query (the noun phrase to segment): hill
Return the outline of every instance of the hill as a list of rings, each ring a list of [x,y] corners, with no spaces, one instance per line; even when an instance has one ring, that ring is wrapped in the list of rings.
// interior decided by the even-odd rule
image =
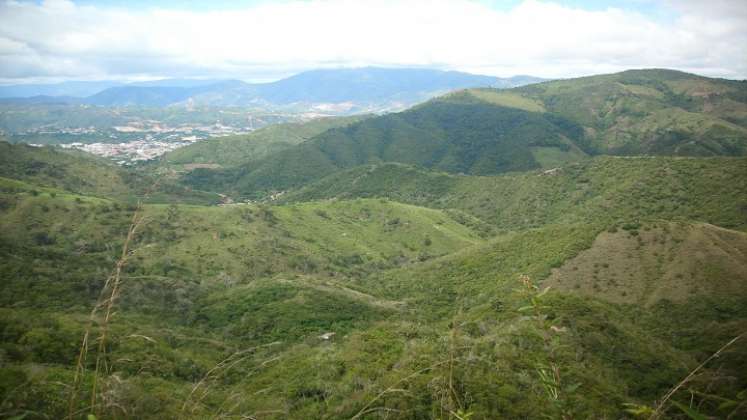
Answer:
[[[400,162],[453,173],[486,175],[559,166],[597,154],[628,155],[742,156],[747,155],[747,129],[741,116],[747,115],[747,102],[743,102],[746,83],[708,78],[665,70],[641,70],[609,75],[550,82],[508,90],[466,90],[440,97],[403,112],[385,115],[321,133],[303,144],[268,156],[265,161],[245,165],[225,171],[196,170],[184,180],[188,185],[240,196],[261,196],[269,191],[287,190],[318,179],[342,169],[378,162]]]
[[[548,82],[512,90],[509,95],[540,105],[545,111],[560,115],[583,126],[590,143],[598,153],[633,155],[638,154],[653,154],[701,156],[718,155],[746,155],[747,149],[747,82],[709,78],[671,70],[650,69],[646,70],[632,70],[614,74]],[[500,91],[480,90],[476,94],[506,104]]]
[[[54,188],[76,193],[128,201],[134,201],[139,198],[157,202],[179,202],[209,204],[217,202],[220,198],[214,193],[195,192],[165,180],[156,181],[154,177],[141,171],[119,167],[107,159],[98,158],[86,153],[50,147],[37,147],[20,144],[12,144],[0,141],[0,177],[14,179],[40,186]]]
[[[367,117],[361,115],[351,117],[331,117],[314,119],[306,122],[296,123],[275,124],[257,130],[247,135],[226,136],[213,138],[186,146],[167,153],[159,159],[159,164],[178,169],[183,169],[201,165],[210,165],[216,167],[229,167],[258,160],[273,153],[287,149],[329,129],[350,124]]]
[[[418,418],[651,418],[660,407],[661,418],[741,418],[747,416],[747,334],[747,156],[728,156],[725,137],[699,137],[697,126],[675,125],[686,134],[678,148],[661,149],[660,135],[633,140],[648,156],[626,156],[626,150],[610,148],[601,128],[622,132],[619,108],[599,121],[598,101],[622,100],[618,88],[630,91],[627,101],[643,104],[660,127],[675,127],[656,112],[662,109],[739,126],[739,83],[655,70],[561,81],[507,91],[474,89],[448,94],[401,113],[355,120],[321,120],[258,131],[247,137],[212,140],[153,166],[121,167],[78,153],[0,143],[0,414],[12,418],[255,418]],[[664,95],[646,103],[644,82],[694,97],[689,109]],[[202,188],[243,197],[262,197],[262,202],[210,205]],[[183,176],[194,188],[176,187],[170,180],[171,169],[192,170]],[[727,86],[698,109],[702,86]],[[133,204],[155,185],[151,203]],[[720,145],[704,156],[709,139]]]
[[[743,288],[730,289],[727,297],[708,287],[698,288],[683,301],[652,300],[650,308],[607,300],[608,282],[599,282],[600,294],[577,294],[574,287],[541,294],[530,285],[552,282],[553,269],[580,266],[574,280],[586,285],[595,275],[581,264],[609,228],[603,223],[556,224],[500,235],[486,241],[447,212],[374,199],[329,201],[278,206],[237,205],[220,207],[147,205],[144,209],[148,222],[141,227],[123,278],[117,315],[109,331],[111,369],[99,374],[108,393],[98,412],[141,418],[178,417],[202,418],[206,415],[269,412],[273,418],[350,418],[369,409],[399,412],[403,416],[425,416],[454,405],[476,417],[533,417],[550,412],[585,417],[602,414],[611,417],[625,416],[625,403],[650,404],[747,324]],[[25,391],[8,394],[5,404],[14,413],[18,407],[59,417],[66,415],[69,392],[58,383],[72,384],[79,340],[87,323],[85,313],[95,301],[127,229],[132,210],[111,201],[46,190],[37,194],[2,188],[1,273],[9,281],[0,291],[4,355],[0,387]],[[691,386],[733,399],[744,385],[745,349],[736,348],[707,368]],[[745,234],[723,230],[698,245],[705,256],[742,249]],[[718,273],[704,270],[691,280],[718,288]],[[88,400],[94,360],[85,373],[80,400]],[[549,382],[554,393],[548,395],[543,369],[557,369],[560,380]],[[404,390],[382,399],[376,396],[394,386]],[[625,266],[634,265],[649,254],[635,253]],[[708,383],[720,375],[730,375],[735,381]],[[459,400],[445,393],[452,387],[459,390]],[[715,414],[724,413],[711,405],[700,409]],[[611,262],[608,271],[621,268]]]
[[[280,197],[280,202],[381,197],[428,207],[459,209],[503,230],[525,229],[550,224],[581,223],[587,219],[611,224],[623,221],[657,218],[671,220],[696,220],[730,228],[743,229],[747,226],[747,178],[747,158],[608,157],[601,156],[553,170],[541,170],[487,177],[462,176],[429,171],[399,164],[386,164],[363,166],[339,172]]]
[[[450,97],[432,101],[404,112],[367,119],[347,126],[328,130],[297,146],[269,156],[261,162],[244,165],[224,171],[199,170],[189,174],[184,182],[200,189],[228,192],[248,196],[270,190],[285,190],[322,177],[341,169],[376,162],[401,162],[454,173],[482,175],[539,168],[550,161],[544,156],[552,156],[552,161],[575,161],[586,155],[571,139],[580,136],[580,128],[566,120],[548,115],[489,104],[469,98]]]
[[[651,307],[661,300],[680,303],[685,302],[693,296],[706,297],[715,300],[729,299],[735,296],[747,296],[747,235],[743,232],[730,230],[707,224],[676,223],[662,221],[639,224],[628,224],[600,233],[590,248],[584,251],[555,270],[545,283],[557,290],[591,295],[608,301],[637,304]]]

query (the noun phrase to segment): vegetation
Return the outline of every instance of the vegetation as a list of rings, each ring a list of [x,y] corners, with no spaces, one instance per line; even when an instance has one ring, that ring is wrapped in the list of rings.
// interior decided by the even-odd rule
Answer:
[[[186,179],[204,187],[230,186],[237,196],[267,198],[251,203],[208,205],[205,193],[175,187],[166,177],[151,174],[154,167],[122,168],[78,154],[1,143],[0,224],[0,416],[11,418],[444,418],[741,418],[747,416],[747,348],[744,344],[747,318],[747,160],[743,157],[595,156],[598,139],[578,144],[574,133],[589,131],[532,94],[553,84],[506,92],[457,93],[399,114],[371,118],[328,130],[276,153],[269,151],[282,135],[220,141],[204,150],[216,165],[234,146],[248,159],[268,153],[251,163],[226,162],[221,171],[193,170]],[[600,77],[658,77],[677,94],[691,90],[689,75],[644,72]],[[496,143],[484,139],[504,130],[513,134]],[[182,164],[195,161],[200,153],[184,152]],[[298,125],[276,129],[297,133]]]
[[[214,191],[245,198],[263,197],[269,193],[295,188],[339,171],[360,165],[387,162],[405,163],[456,174],[487,175],[541,168],[549,169],[585,159],[589,155],[744,156],[747,152],[747,104],[744,100],[745,83],[714,79],[665,70],[647,70],[541,83],[507,90],[475,89],[456,92],[433,100],[400,113],[384,115],[326,131],[299,145],[267,155],[266,159],[226,169],[199,169],[188,174],[183,182],[198,189]]]
[[[503,230],[540,227],[549,223],[575,223],[593,221],[612,224],[644,219],[698,220],[726,227],[744,230],[747,225],[747,177],[747,160],[743,158],[704,158],[638,157],[632,158],[599,157],[551,170],[540,170],[489,177],[454,176],[397,164],[363,166],[340,172],[282,196],[280,200],[286,202],[339,198],[368,197],[382,197],[428,207],[461,210]]]
[[[0,141],[0,177],[19,179],[36,185],[55,188],[93,196],[114,198],[123,201],[134,202],[139,198],[154,202],[175,202],[209,204],[218,202],[220,197],[216,193],[198,192],[172,182],[161,179],[157,182],[155,177],[142,171],[120,167],[105,159],[80,152],[49,147],[34,147],[23,144],[11,144]]]
[[[248,134],[213,138],[206,141],[202,141],[170,152],[160,158],[160,164],[176,169],[186,169],[203,164],[231,167],[250,162],[255,162],[270,154],[287,149],[329,129],[350,124],[365,118],[364,116],[355,116],[351,117],[320,118],[301,123],[291,123],[271,125]]]

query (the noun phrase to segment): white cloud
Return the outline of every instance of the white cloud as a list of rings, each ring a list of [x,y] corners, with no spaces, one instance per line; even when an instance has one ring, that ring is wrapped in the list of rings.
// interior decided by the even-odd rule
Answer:
[[[740,2],[713,0],[706,6],[695,0],[670,0],[665,5],[673,12],[672,19],[658,19],[636,12],[612,8],[601,11],[589,11],[553,3],[528,0],[507,11],[494,10],[483,3],[467,0],[369,0],[365,1],[317,0],[262,4],[241,10],[200,12],[161,9],[131,10],[77,5],[67,0],[48,0],[41,3],[10,1],[0,4],[0,78],[127,78],[169,76],[215,76],[247,79],[277,77],[308,68],[336,66],[385,65],[439,67],[499,75],[532,74],[553,78],[645,67],[667,67],[732,78],[747,78],[747,7]]]

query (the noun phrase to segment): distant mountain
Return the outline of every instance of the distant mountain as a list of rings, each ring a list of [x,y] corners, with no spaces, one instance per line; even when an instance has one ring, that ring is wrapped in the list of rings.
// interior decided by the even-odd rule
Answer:
[[[24,84],[0,86],[0,98],[19,98],[44,97],[76,97],[80,98],[92,95],[109,88],[122,85],[124,83],[113,81],[70,81],[61,83],[47,84]],[[50,98],[50,100],[55,100],[55,98]]]
[[[155,82],[114,87],[102,91],[85,99],[85,102],[93,105],[112,106],[168,106],[186,101],[191,98],[203,95],[210,95],[216,92],[229,92],[237,89],[242,90],[248,85],[240,81],[213,81],[202,83],[196,82],[185,85],[176,80],[165,80],[163,85],[150,85]]]
[[[85,101],[81,98],[70,96],[59,96],[37,95],[38,96],[26,97],[0,97],[0,104],[13,105],[63,105],[83,103]]]
[[[127,86],[146,87],[172,87],[191,88],[216,84],[226,82],[226,79],[161,79],[157,80],[153,80],[127,83]]]
[[[511,80],[451,71],[443,71],[427,69],[395,69],[370,67],[364,68],[309,71],[275,82],[256,86],[259,96],[270,103],[285,104],[299,102],[326,102],[333,103],[350,101],[366,103],[388,101],[398,101],[411,102],[413,98],[424,99],[436,93],[469,87],[504,86],[508,84],[515,86]]]
[[[155,87],[178,88],[192,88],[225,82],[223,79],[163,79],[147,81],[126,83],[115,81],[71,81],[47,84],[21,84],[0,86],[0,98],[9,98],[18,99],[37,98],[37,102],[41,103],[45,101],[54,102],[73,102],[78,98],[83,98],[91,96],[110,88],[125,87]]]
[[[369,110],[400,109],[452,90],[473,87],[514,87],[543,80],[529,76],[520,76],[504,79],[458,72],[423,69],[394,69],[369,67],[367,68],[320,70],[309,71],[271,83],[251,84],[233,80],[213,81],[189,85],[174,83],[170,81],[112,87],[87,98],[87,102],[95,105],[114,106],[130,105],[161,106],[184,104],[188,102],[197,105],[287,107],[296,105],[306,108],[318,106],[319,110],[334,113],[344,113]]]

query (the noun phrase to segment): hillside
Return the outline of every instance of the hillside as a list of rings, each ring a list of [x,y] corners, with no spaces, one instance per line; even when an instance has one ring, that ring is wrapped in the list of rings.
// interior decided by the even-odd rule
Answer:
[[[271,190],[285,190],[322,177],[341,169],[377,162],[401,162],[454,173],[482,175],[539,168],[550,163],[573,161],[585,158],[585,153],[571,140],[581,135],[580,129],[571,122],[552,116],[489,104],[468,98],[458,100],[448,97],[432,101],[404,112],[367,119],[347,126],[328,130],[297,146],[266,157],[263,161],[244,165],[224,171],[201,170],[190,173],[185,179],[185,183],[196,188],[249,196]]]
[[[282,196],[279,201],[287,202],[364,197],[381,197],[428,207],[460,209],[501,229],[510,230],[542,226],[549,223],[578,223],[589,219],[611,223],[651,218],[696,220],[743,230],[747,227],[747,158],[607,157],[601,156],[553,170],[541,170],[488,177],[473,177],[434,172],[398,164],[384,164],[358,167],[337,173]]]
[[[76,193],[102,197],[107,197],[125,201],[135,201],[139,198],[157,202],[177,202],[207,204],[218,202],[219,198],[216,194],[193,191],[165,180],[159,180],[146,173],[120,167],[108,160],[85,153],[49,147],[35,147],[22,144],[11,144],[0,141],[0,176],[27,182],[35,185],[54,188]]]
[[[747,236],[744,232],[734,231],[707,224],[672,223],[663,221],[638,224],[628,224],[600,233],[589,249],[584,251],[555,270],[545,283],[557,290],[592,295],[613,302],[638,304],[650,307],[663,300],[680,303],[685,302],[693,296],[706,297],[716,300],[730,299],[736,296],[747,296]]]
[[[287,190],[318,179],[342,169],[379,162],[399,162],[457,174],[485,175],[561,166],[594,155],[742,156],[747,154],[747,127],[743,119],[747,112],[744,94],[747,85],[741,82],[713,79],[665,70],[641,70],[609,75],[549,82],[508,90],[466,90],[440,97],[400,113],[384,115],[321,133],[303,144],[268,156],[265,160],[224,171],[199,170],[184,178],[187,185],[243,197],[260,197],[271,191]]]
[[[742,84],[652,69],[553,82],[511,90],[469,89],[442,96],[400,113],[319,120],[268,127],[244,136],[212,139],[166,155],[161,161],[128,168],[58,148],[0,144],[0,417],[19,419],[69,418],[160,419],[248,418],[257,419],[513,419],[744,418],[747,412],[747,159],[742,150]],[[256,199],[228,204],[228,198]]]
[[[146,205],[147,223],[140,229],[125,276],[110,333],[111,370],[104,374],[107,397],[99,413],[123,415],[119,407],[126,403],[128,417],[149,418],[268,412],[270,418],[349,418],[369,408],[400,411],[402,416],[425,416],[456,404],[479,418],[532,417],[549,412],[588,416],[624,417],[624,403],[650,404],[701,361],[747,325],[742,287],[718,291],[717,272],[703,270],[691,280],[714,286],[696,288],[686,299],[643,307],[607,300],[608,281],[599,282],[601,294],[582,294],[560,287],[542,296],[519,281],[523,273],[542,285],[553,281],[553,270],[579,265],[576,282],[594,282],[594,273],[583,265],[611,225],[600,223],[557,224],[500,235],[486,241],[462,222],[458,212],[434,210],[378,199],[311,202],[280,206],[238,205],[219,207]],[[67,411],[67,392],[55,384],[73,382],[75,359],[87,315],[121,243],[133,210],[114,202],[45,189],[34,195],[10,180],[2,190],[1,271],[8,282],[2,290],[3,372],[1,388],[27,390],[10,394],[5,404],[60,417]],[[708,388],[732,399],[747,382],[742,374],[747,356],[739,349],[724,356],[691,386],[708,387],[708,378],[724,373],[737,379]],[[707,240],[694,243],[707,256],[744,248],[744,234],[705,226]],[[556,384],[558,399],[548,398],[538,370],[558,365],[562,382]],[[646,247],[658,231],[639,226]],[[679,224],[666,245],[691,248],[687,240],[677,246]],[[379,399],[377,395],[394,386],[408,391]],[[465,398],[448,397],[448,378]],[[636,264],[634,259],[619,267],[611,261],[604,277],[612,270]],[[722,206],[701,201],[710,212],[722,211]],[[94,368],[90,365],[83,384],[91,381]],[[534,313],[521,309],[541,301]],[[81,399],[87,401],[87,386],[82,386]],[[632,254],[648,262],[647,252]],[[744,285],[744,279],[735,278],[731,285]],[[648,200],[640,196],[630,207]]]
[[[318,118],[306,122],[294,123],[276,124],[265,127],[246,135],[227,136],[213,138],[186,146],[167,153],[159,159],[159,165],[180,169],[188,169],[202,165],[214,165],[214,167],[228,167],[259,160],[273,153],[287,149],[329,129],[347,125],[365,118],[365,116],[354,116],[352,117],[338,117]]]
[[[597,152],[613,154],[657,154],[691,156],[729,155],[734,156],[747,154],[747,82],[708,78],[691,74],[668,70],[632,70],[614,74],[548,82],[511,90],[509,94],[539,105],[546,111],[560,115],[583,126],[588,139]],[[506,104],[500,91],[483,90],[475,92],[491,100]]]

